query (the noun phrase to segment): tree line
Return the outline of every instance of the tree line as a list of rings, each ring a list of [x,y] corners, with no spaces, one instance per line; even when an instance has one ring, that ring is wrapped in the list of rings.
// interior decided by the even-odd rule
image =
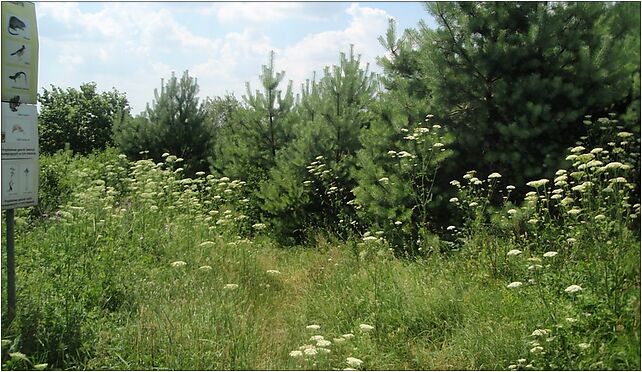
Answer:
[[[150,158],[162,162],[165,152],[184,159],[185,172],[193,177],[199,170],[248,182],[253,198],[251,219],[269,223],[277,237],[286,242],[298,243],[316,229],[331,231],[342,236],[376,226],[396,247],[411,252],[458,217],[447,201],[455,194],[450,182],[473,169],[483,176],[497,171],[504,181],[515,186],[514,198],[524,194],[526,181],[549,176],[566,164],[562,154],[587,132],[582,123],[586,115],[616,117],[620,126],[640,137],[640,3],[493,2],[489,3],[427,3],[426,10],[436,21],[437,27],[431,30],[423,20],[416,27],[399,32],[393,19],[379,41],[386,53],[377,60],[384,72],[376,76],[352,48],[340,54],[337,64],[325,67],[319,76],[313,75],[296,92],[291,81],[285,81],[286,72],[276,69],[273,52],[261,70],[259,90],[246,85],[246,94],[239,99],[231,95],[200,100],[197,80],[186,71],[179,77],[173,75],[154,92],[154,99],[140,115],[131,115],[125,94],[115,90],[99,94],[93,82],[65,90],[53,86],[38,97],[42,107],[39,119],[41,153],[48,154],[67,148],[82,155],[114,145],[131,159]]]

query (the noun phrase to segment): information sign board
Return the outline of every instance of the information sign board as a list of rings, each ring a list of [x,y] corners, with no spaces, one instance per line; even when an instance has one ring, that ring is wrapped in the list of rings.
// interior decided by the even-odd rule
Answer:
[[[16,107],[9,103],[1,102],[1,155],[2,159],[1,180],[2,209],[11,209],[36,205],[38,201],[39,152],[36,105],[21,104]]]
[[[35,5],[31,2],[10,2],[4,1],[0,4],[2,8],[1,29],[2,44],[1,51],[2,64],[1,81],[2,101],[7,102],[36,104],[37,96],[38,60],[38,38]]]

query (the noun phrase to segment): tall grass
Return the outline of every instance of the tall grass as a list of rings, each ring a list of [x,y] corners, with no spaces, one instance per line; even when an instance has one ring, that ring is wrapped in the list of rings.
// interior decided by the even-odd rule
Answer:
[[[639,220],[639,206],[630,206],[627,165],[614,148],[589,159],[592,148],[571,150],[580,160],[552,180],[533,183],[534,191],[521,206],[506,203],[494,211],[487,200],[502,189],[501,175],[477,181],[474,173],[455,183],[461,189],[457,202],[470,217],[464,225],[448,229],[455,251],[408,260],[395,258],[382,232],[374,231],[342,241],[319,235],[314,245],[283,249],[269,236],[270,227],[248,219],[244,213],[253,202],[246,197],[243,182],[198,173],[195,179],[182,178],[181,159],[169,155],[159,165],[146,160],[131,163],[113,151],[82,158],[62,153],[46,159],[51,185],[39,210],[17,210],[17,240],[18,315],[11,325],[3,323],[2,360],[4,369],[56,368],[75,369],[274,369],[640,369],[640,307],[639,237],[630,230]],[[66,173],[55,174],[62,162]]]

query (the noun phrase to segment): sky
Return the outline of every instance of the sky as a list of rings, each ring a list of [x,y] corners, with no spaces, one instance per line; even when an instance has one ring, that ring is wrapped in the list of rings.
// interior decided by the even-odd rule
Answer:
[[[132,114],[138,114],[153,100],[155,88],[159,88],[161,78],[169,78],[174,71],[179,77],[185,70],[198,79],[201,99],[233,93],[239,99],[246,93],[245,83],[249,81],[252,91],[259,88],[258,78],[262,65],[268,64],[270,50],[275,51],[275,69],[286,71],[285,80],[293,80],[295,94],[300,90],[300,85],[316,71],[319,77],[325,66],[338,63],[340,51],[348,52],[350,44],[354,44],[356,53],[361,55],[361,62],[370,64],[370,71],[382,72],[375,59],[385,53],[376,38],[386,33],[389,17],[396,19],[398,31],[415,26],[422,19],[433,25],[421,2],[109,2],[35,2],[39,39],[39,92],[51,86],[79,88],[82,83],[95,81],[100,91],[115,89],[126,94],[132,108]]]

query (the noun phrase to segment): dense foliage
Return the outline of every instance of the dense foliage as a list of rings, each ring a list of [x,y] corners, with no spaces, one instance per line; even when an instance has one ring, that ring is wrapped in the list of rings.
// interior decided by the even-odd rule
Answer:
[[[399,33],[393,19],[379,41],[386,53],[377,60],[384,72],[378,77],[351,47],[336,62],[305,82],[297,95],[271,56],[260,72],[260,90],[243,95],[198,99],[199,85],[186,71],[180,79],[172,75],[143,114],[132,117],[120,92],[95,93],[95,84],[82,85],[81,91],[53,89],[42,94],[40,206],[17,210],[19,309],[14,323],[3,323],[2,357],[3,369],[344,369],[640,369],[640,3],[464,3],[428,3],[438,28],[430,30],[425,23]]]
[[[161,91],[155,90],[155,98],[152,105],[148,105],[144,113],[134,118],[130,116],[119,122],[115,127],[114,140],[121,151],[134,159],[150,157],[159,161],[164,158],[163,153],[169,153],[174,154],[185,161],[185,170],[190,174],[208,169],[207,157],[211,151],[213,128],[206,120],[206,114],[197,96],[199,89],[196,79],[191,77],[186,70],[180,79],[173,75],[165,84],[161,81]]]
[[[129,106],[124,94],[114,90],[110,92],[97,92],[95,83],[87,83],[80,86],[79,90],[74,88],[62,89],[52,85],[51,90],[44,89],[37,99],[41,106],[38,118],[40,152],[48,154],[52,154],[59,150],[68,149],[81,154],[87,154],[95,150],[102,150],[112,143],[112,128],[114,121],[120,119],[119,116],[127,114]]]
[[[423,77],[429,86],[435,115],[440,122],[458,133],[454,148],[456,155],[446,171],[450,180],[473,168],[486,172],[498,171],[518,185],[558,169],[563,152],[586,132],[581,124],[583,115],[603,115],[631,100],[631,82],[639,71],[640,19],[639,4],[515,2],[482,3],[478,2],[446,3],[436,2],[426,7],[439,26],[435,31],[423,27],[419,34]],[[625,124],[630,128],[639,126],[639,119]]]

